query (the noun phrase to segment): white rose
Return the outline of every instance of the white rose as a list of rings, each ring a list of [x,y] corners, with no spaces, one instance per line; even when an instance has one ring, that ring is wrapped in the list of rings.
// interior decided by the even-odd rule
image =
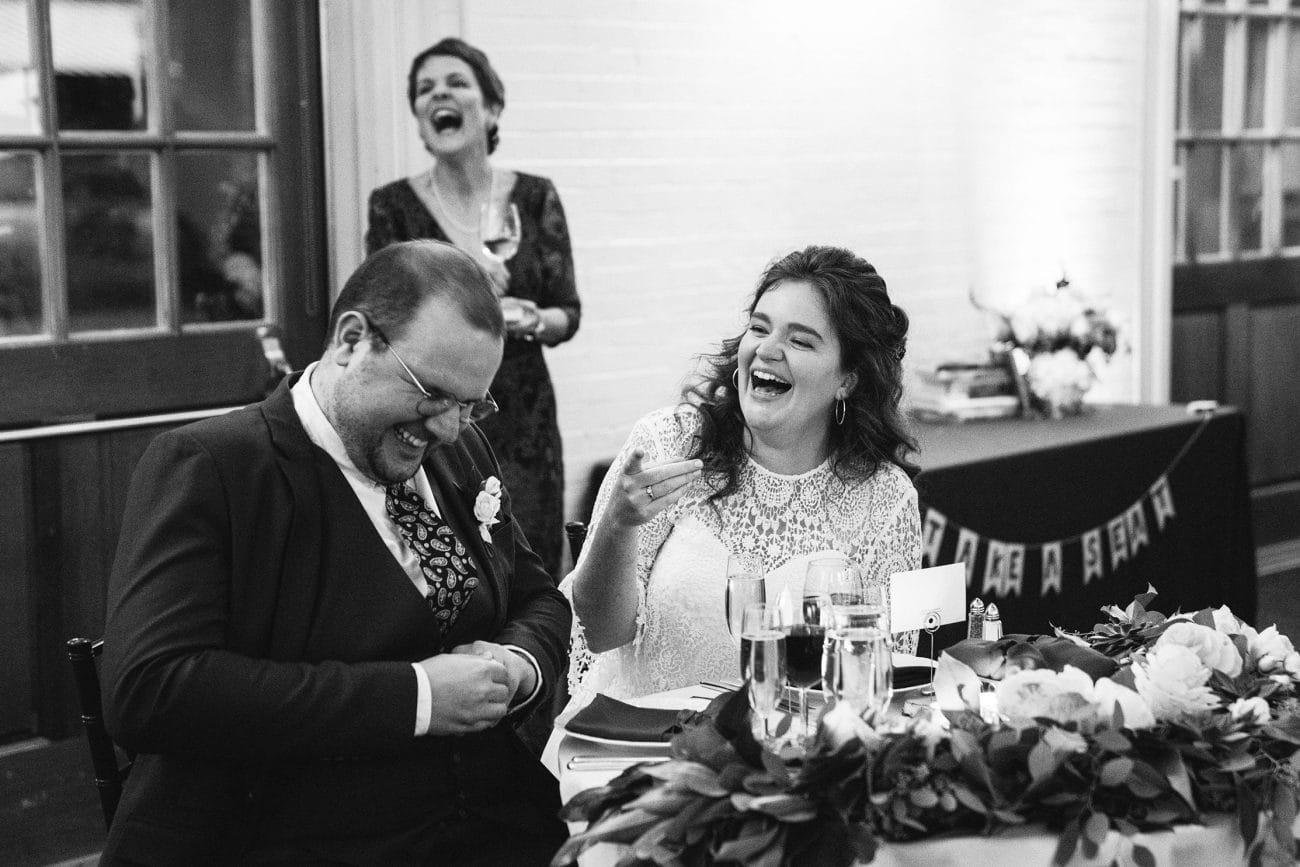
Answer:
[[[1239,699],[1230,704],[1228,709],[1232,719],[1251,723],[1255,725],[1265,725],[1270,721],[1271,715],[1267,701],[1259,696]]]
[[[820,724],[823,736],[832,748],[837,749],[855,738],[860,740],[870,749],[880,745],[882,740],[872,727],[864,720],[845,702],[838,702],[821,717]]]
[[[1246,632],[1249,651],[1261,674],[1275,675],[1284,674],[1300,680],[1300,657],[1289,638],[1279,632],[1275,624],[1258,633],[1253,630]]]
[[[1243,629],[1243,622],[1233,614],[1228,605],[1223,605],[1211,612],[1216,629],[1227,634],[1241,634]]]
[[[1146,702],[1157,720],[1174,720],[1185,716],[1196,717],[1217,706],[1218,702],[1206,684],[1210,676],[1210,669],[1193,650],[1180,644],[1168,643],[1162,646],[1158,643],[1147,654],[1144,663],[1136,664],[1133,669],[1137,691]]]
[[[499,497],[502,490],[502,485],[499,479],[494,476],[490,476],[483,482],[483,491],[495,497]]]
[[[1235,677],[1241,673],[1244,664],[1240,654],[1228,635],[1213,628],[1190,622],[1178,622],[1168,627],[1155,643],[1155,647],[1172,644],[1184,646],[1192,650],[1206,666],[1218,670],[1231,677]]]
[[[1086,751],[1088,747],[1086,740],[1080,732],[1071,732],[1054,726],[1047,729],[1042,736],[1043,742],[1055,753],[1081,753]]]
[[[1061,674],[1048,669],[1028,669],[1017,672],[999,682],[996,691],[998,712],[1015,728],[1034,727],[1036,717],[1048,718],[1059,723],[1077,722],[1090,725],[1096,720],[1092,679],[1084,672],[1072,666],[1066,666]]]
[[[1125,727],[1134,730],[1148,729],[1155,726],[1156,721],[1151,709],[1139,693],[1103,676],[1094,685],[1094,695],[1099,712],[1103,719],[1108,719],[1113,716],[1115,704],[1119,705],[1123,713]]]
[[[477,495],[474,506],[475,519],[481,524],[494,525],[499,522],[496,517],[500,507],[500,498],[482,490]]]

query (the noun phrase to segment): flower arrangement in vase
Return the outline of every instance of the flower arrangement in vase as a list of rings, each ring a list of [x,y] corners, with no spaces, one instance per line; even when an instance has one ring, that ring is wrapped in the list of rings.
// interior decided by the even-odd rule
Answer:
[[[1120,345],[1118,328],[1112,317],[1063,277],[1054,287],[1036,289],[1021,303],[1009,310],[990,309],[971,298],[978,308],[992,313],[1000,319],[999,332],[992,351],[998,356],[1009,356],[1016,373],[1024,382],[1028,409],[1048,417],[1057,418],[1082,412],[1085,393],[1097,382],[1099,367],[1116,352]]]

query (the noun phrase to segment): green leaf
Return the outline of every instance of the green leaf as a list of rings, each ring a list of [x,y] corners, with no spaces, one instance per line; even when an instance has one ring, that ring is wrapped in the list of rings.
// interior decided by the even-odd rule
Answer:
[[[1105,814],[1098,812],[1093,812],[1089,817],[1083,828],[1083,834],[1086,839],[1099,847],[1104,842],[1109,831],[1109,820]]]
[[[663,781],[678,789],[687,789],[709,797],[720,798],[729,794],[728,790],[719,784],[717,772],[705,765],[698,763],[678,760],[645,767],[644,771],[647,775]]]
[[[1100,784],[1109,787],[1115,787],[1123,784],[1133,771],[1134,764],[1133,760],[1125,756],[1120,756],[1106,762],[1101,768],[1099,775]]]
[[[1126,753],[1132,749],[1132,742],[1120,732],[1112,729],[1104,729],[1097,732],[1092,739],[1095,744],[1105,751],[1119,753]],[[1116,706],[1118,712],[1119,705],[1117,701]]]
[[[1239,782],[1236,788],[1238,817],[1243,840],[1249,845],[1254,841],[1258,831],[1259,807],[1251,788]]]
[[[712,852],[715,861],[733,861],[743,864],[749,863],[775,841],[780,831],[779,825],[772,823],[768,828],[759,823],[746,823],[746,828],[751,830],[743,836],[724,842]]]
[[[962,783],[954,782],[950,784],[950,789],[959,802],[969,810],[982,815],[987,815],[989,811],[988,805],[972,790]]]
[[[1156,860],[1152,852],[1144,846],[1134,843],[1132,850],[1132,858],[1137,867],[1156,867]]]
[[[642,809],[660,816],[672,815],[699,796],[689,791],[676,790],[665,786],[650,788],[639,797],[625,805],[625,810]]]
[[[1294,847],[1294,833],[1292,829],[1297,815],[1296,794],[1287,785],[1275,785],[1272,802],[1273,808],[1273,825],[1274,833],[1279,843],[1285,847]]]
[[[1071,860],[1076,849],[1081,831],[1081,825],[1080,818],[1076,817],[1065,824],[1062,829],[1060,838],[1053,859],[1053,865],[1065,865]]]
[[[784,822],[810,822],[817,814],[816,805],[801,796],[782,794],[752,798],[749,802],[747,809],[767,814]]]
[[[1050,747],[1044,742],[1040,741],[1029,751],[1027,763],[1032,779],[1036,782],[1053,774],[1059,766],[1064,757],[1056,755]]]

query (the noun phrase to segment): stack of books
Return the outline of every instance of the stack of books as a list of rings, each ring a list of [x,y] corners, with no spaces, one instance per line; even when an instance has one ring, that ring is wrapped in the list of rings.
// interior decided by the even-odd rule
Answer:
[[[962,421],[977,419],[1013,417],[1021,412],[1021,401],[1011,370],[1007,366],[988,364],[944,364],[931,371],[920,371],[920,383],[909,395],[909,407],[917,417],[925,420]]]

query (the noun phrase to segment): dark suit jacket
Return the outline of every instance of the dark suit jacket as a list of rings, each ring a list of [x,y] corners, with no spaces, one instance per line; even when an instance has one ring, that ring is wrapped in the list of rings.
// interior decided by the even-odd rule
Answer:
[[[481,580],[470,607],[441,643],[426,604],[381,541],[332,459],[307,439],[288,393],[295,375],[263,403],[163,434],[151,444],[134,474],[109,589],[104,665],[106,721],[117,743],[138,754],[102,862],[185,863],[239,861],[250,845],[323,842],[324,854],[372,837],[377,848],[355,860],[385,860],[384,840],[408,839],[413,830],[470,813],[526,829],[550,828],[559,805],[555,781],[519,743],[509,721],[477,736],[415,738],[416,676],[409,663],[476,638],[520,646],[536,658],[547,690],[556,684],[566,653],[571,611],[510,517],[508,490],[489,546],[481,539],[471,506],[484,479],[500,472],[486,442],[475,426],[424,464],[441,512],[473,556]]]

